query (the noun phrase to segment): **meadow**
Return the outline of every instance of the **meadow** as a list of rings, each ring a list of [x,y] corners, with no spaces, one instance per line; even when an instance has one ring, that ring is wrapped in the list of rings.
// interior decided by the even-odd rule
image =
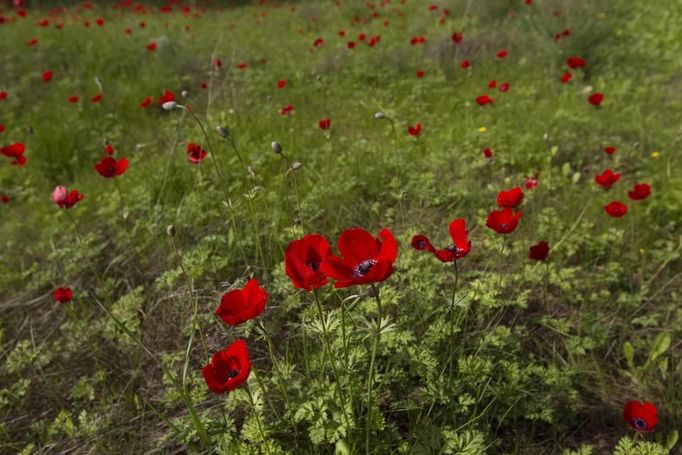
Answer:
[[[682,425],[682,60],[682,1],[494,0],[259,1],[57,2],[25,0],[0,5],[0,453],[41,454],[475,454],[652,455],[677,453]]]

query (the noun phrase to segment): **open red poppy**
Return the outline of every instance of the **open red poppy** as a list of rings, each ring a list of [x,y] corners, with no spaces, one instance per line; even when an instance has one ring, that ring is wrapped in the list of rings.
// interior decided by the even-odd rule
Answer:
[[[202,374],[209,389],[214,393],[218,394],[233,391],[247,381],[252,367],[247,346],[244,340],[238,339],[224,350],[216,352],[212,357],[210,363],[206,365],[202,368]]]
[[[285,268],[287,274],[296,288],[311,291],[327,284],[328,279],[324,272],[320,269],[325,258],[331,254],[331,249],[327,240],[324,236],[317,234],[309,234],[300,239],[290,242],[286,249],[285,256]]]
[[[70,192],[69,192],[66,187],[60,185],[56,186],[51,195],[51,199],[58,207],[63,208],[69,209],[75,205],[84,198],[84,195],[80,193],[76,188]]]
[[[260,315],[264,309],[268,298],[268,294],[264,289],[260,287],[257,279],[253,278],[247,282],[244,288],[230,291],[226,293],[222,296],[221,301],[215,312],[226,324],[234,326],[241,324]]]
[[[487,217],[486,226],[498,233],[503,234],[509,234],[515,230],[521,217],[521,211],[513,212],[512,208],[503,208],[505,209],[490,212],[489,216]]]
[[[522,201],[524,197],[524,193],[520,187],[514,187],[513,189],[500,191],[497,197],[497,205],[504,208],[507,207],[512,208],[516,208]]]
[[[73,299],[73,292],[71,288],[64,288],[60,287],[55,289],[51,294],[54,300],[62,304],[69,302]]]
[[[471,247],[471,243],[468,238],[468,232],[465,220],[461,218],[457,218],[450,223],[449,228],[450,236],[452,240],[452,244],[443,249],[435,249],[432,245],[429,239],[425,236],[420,234],[413,237],[411,244],[414,249],[427,251],[433,254],[442,262],[451,262],[464,257],[470,252]]]
[[[104,177],[109,178],[116,177],[124,174],[128,166],[128,161],[125,157],[118,160],[110,156],[104,156],[95,166],[95,168],[100,175]]]
[[[643,402],[632,400],[626,403],[624,407],[623,416],[624,419],[627,424],[638,432],[652,432],[659,421],[658,419],[656,406],[650,402]]]

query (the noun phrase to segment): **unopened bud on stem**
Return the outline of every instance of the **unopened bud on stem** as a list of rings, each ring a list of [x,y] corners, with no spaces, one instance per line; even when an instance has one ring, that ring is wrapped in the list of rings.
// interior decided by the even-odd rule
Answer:
[[[271,144],[272,151],[277,154],[279,154],[282,152],[282,148],[280,144],[276,141],[273,141]]]
[[[168,225],[168,226],[166,230],[168,236],[173,237],[175,236],[176,232],[174,225]]]
[[[171,111],[176,109],[178,106],[178,104],[174,101],[167,101],[169,102],[165,102],[162,104],[162,108],[167,111]]]
[[[377,112],[374,114],[374,118],[377,120],[380,120],[385,118],[385,114],[382,112]]]
[[[225,127],[221,126],[217,126],[216,129],[217,133],[223,138],[227,139],[230,137],[229,130]]]

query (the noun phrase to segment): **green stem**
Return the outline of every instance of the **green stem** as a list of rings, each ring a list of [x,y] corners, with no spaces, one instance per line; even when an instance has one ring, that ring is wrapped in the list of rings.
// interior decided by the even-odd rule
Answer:
[[[371,416],[372,412],[372,390],[374,381],[376,356],[381,332],[382,306],[379,291],[375,284],[372,284],[372,286],[377,304],[377,317],[374,340],[372,348],[368,375],[367,396],[367,415],[366,420],[365,451],[367,455],[369,455],[370,451]]]
[[[268,441],[266,438],[261,421],[258,410],[256,408],[250,388],[247,385],[246,390],[248,399],[256,420],[257,425],[267,453],[270,455],[271,454]]]

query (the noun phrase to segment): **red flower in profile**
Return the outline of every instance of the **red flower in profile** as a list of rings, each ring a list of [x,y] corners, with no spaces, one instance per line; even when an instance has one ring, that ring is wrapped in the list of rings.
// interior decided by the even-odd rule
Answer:
[[[595,182],[606,190],[610,189],[620,178],[622,174],[615,173],[610,169],[605,169],[602,174],[595,177]]]
[[[603,93],[598,92],[593,94],[588,97],[588,102],[594,106],[600,106],[603,101],[604,97]]]
[[[457,218],[450,223],[449,228],[449,232],[453,243],[443,249],[436,250],[426,236],[420,234],[413,237],[411,244],[414,249],[419,250],[425,250],[433,254],[442,262],[451,262],[464,257],[470,252],[471,247],[471,243],[468,239],[468,232],[465,220],[461,218]]]
[[[640,183],[634,185],[633,190],[628,192],[628,197],[632,200],[636,201],[646,199],[650,195],[651,191],[650,185],[646,183]]]
[[[285,80],[279,80],[277,83],[277,88],[280,89],[284,89],[287,83],[287,81]]]
[[[586,62],[583,58],[576,56],[572,56],[567,59],[566,63],[569,68],[574,69],[582,68],[586,66]]]
[[[53,76],[53,72],[51,71],[46,71],[42,73],[42,78],[43,82],[47,84],[48,83],[50,82]]]
[[[282,107],[280,111],[280,114],[283,115],[287,115],[291,114],[294,110],[295,109],[293,105],[291,103],[284,106]]]
[[[54,203],[60,208],[69,209],[75,205],[85,197],[79,191],[75,189],[69,192],[66,187],[60,185],[56,186],[51,194],[51,198]]]
[[[476,103],[480,106],[484,106],[486,105],[494,102],[494,100],[487,95],[481,95],[476,98]]]
[[[214,393],[219,394],[234,390],[246,382],[250,374],[251,368],[251,363],[247,346],[243,339],[238,339],[224,350],[216,352],[212,357],[210,363],[206,365],[202,368],[202,374],[209,389]]]
[[[52,295],[53,299],[61,304],[65,304],[73,299],[73,292],[71,288],[60,288],[62,287],[54,289],[51,295]]]
[[[246,62],[242,62],[237,65],[237,68],[243,70],[248,68],[249,66],[250,65]]]
[[[526,176],[526,180],[524,185],[527,190],[532,190],[536,188],[538,184],[538,177],[536,173],[535,175],[531,176],[530,177]]]
[[[95,104],[100,102],[103,98],[103,94],[99,93],[98,93],[91,98],[91,103]]]
[[[332,253],[328,241],[324,236],[317,234],[309,234],[300,239],[290,242],[285,253],[285,266],[287,274],[296,288],[311,291],[327,284],[329,279],[321,269],[322,262]]]
[[[488,147],[483,150],[483,155],[488,159],[492,158],[493,154],[493,150],[492,149]]]
[[[604,206],[604,209],[609,216],[616,218],[620,218],[625,215],[629,211],[626,205],[618,201],[612,201],[612,202]]]
[[[422,127],[421,123],[417,123],[413,126],[408,126],[407,130],[410,135],[415,137],[419,137],[421,133]]]
[[[378,44],[380,40],[380,36],[376,35],[372,35],[368,41],[367,43],[369,47],[373,47],[377,44]]]
[[[514,231],[518,224],[521,215],[520,211],[515,212],[510,208],[504,208],[504,209],[491,212],[487,218],[486,225],[489,228],[500,234],[508,234]]]
[[[513,189],[500,191],[497,197],[497,206],[504,208],[516,208],[522,201],[524,197],[524,193],[520,187],[514,187]]]
[[[456,32],[452,34],[452,41],[457,44],[461,42],[463,38],[463,34],[460,32]]]
[[[643,402],[632,400],[626,403],[624,408],[623,415],[625,422],[635,430],[639,432],[652,432],[659,421],[658,419],[656,406],[650,402]]]
[[[542,261],[546,259],[548,255],[549,251],[549,245],[547,241],[542,241],[537,244],[530,247],[529,254],[528,258],[532,260],[538,261]]]
[[[324,39],[320,38],[318,38],[314,41],[313,46],[316,47],[320,47],[324,45]]]
[[[614,146],[606,146],[608,147],[604,147],[604,152],[608,154],[609,155],[611,155],[616,152],[617,148]]]
[[[8,146],[0,147],[0,154],[1,154],[9,158],[13,158],[12,165],[22,166],[26,163],[26,159],[24,155],[26,149],[24,143],[16,143]]]
[[[366,230],[359,228],[352,228],[344,231],[338,239],[338,248],[342,256],[328,255],[322,263],[321,270],[330,278],[336,280],[334,287],[341,288],[356,285],[375,283],[384,281],[389,278],[393,271],[393,264],[397,256],[398,244],[392,233],[386,228],[382,229],[379,234],[380,239],[376,239]]]
[[[109,155],[113,155],[114,153],[114,149],[112,145],[111,144],[107,144],[104,146],[104,150],[105,154]]]
[[[471,62],[468,60],[464,60],[460,63],[460,67],[463,69],[467,69],[471,66]]]
[[[318,125],[320,129],[325,130],[330,128],[331,123],[331,119],[330,118],[327,118],[319,120]]]
[[[496,53],[496,57],[500,59],[505,58],[507,57],[508,53],[508,51],[504,49],[502,50],[501,50]]]
[[[144,99],[140,104],[140,108],[145,109],[147,109],[152,102],[153,101],[151,96],[148,96],[144,98]]]
[[[423,70],[418,70],[416,73],[417,78],[423,78],[425,75],[425,71]]]
[[[422,36],[416,36],[418,37],[414,37],[410,40],[410,44],[413,45],[423,44],[425,42],[425,38]]]
[[[189,143],[187,146],[188,159],[191,163],[198,164],[206,158],[207,152],[198,144]]]
[[[96,24],[101,27],[104,26],[105,21],[103,20],[105,19],[99,18],[97,19],[96,20]]]
[[[104,156],[95,166],[95,168],[100,175],[104,177],[109,178],[116,177],[122,175],[126,170],[128,166],[128,161],[126,158],[122,158],[118,161],[114,158],[110,156]]]
[[[208,83],[204,81],[202,81],[199,83],[199,87],[202,89],[207,89],[208,87]]]
[[[347,47],[350,49],[352,49],[356,47],[356,43],[354,41],[350,41],[347,43]]]
[[[176,97],[174,93],[173,92],[168,90],[164,90],[163,94],[157,99],[157,105],[161,106],[165,103],[171,101],[175,101]]]
[[[509,89],[510,85],[508,82],[504,82],[506,83],[501,84],[499,88],[499,91],[502,92],[507,92]]]
[[[226,293],[222,296],[221,301],[215,312],[223,321],[229,325],[235,326],[257,317],[263,312],[268,298],[268,294],[264,289],[260,287],[257,279],[253,278],[247,282],[244,288],[230,291]]]
[[[74,95],[68,98],[68,101],[73,104],[77,103],[79,101],[79,97]]]
[[[151,52],[153,52],[157,50],[157,43],[153,41],[147,45],[147,50]]]
[[[565,84],[569,82],[570,81],[572,77],[572,73],[571,73],[567,71],[567,72],[564,73],[561,78],[561,82]]]

